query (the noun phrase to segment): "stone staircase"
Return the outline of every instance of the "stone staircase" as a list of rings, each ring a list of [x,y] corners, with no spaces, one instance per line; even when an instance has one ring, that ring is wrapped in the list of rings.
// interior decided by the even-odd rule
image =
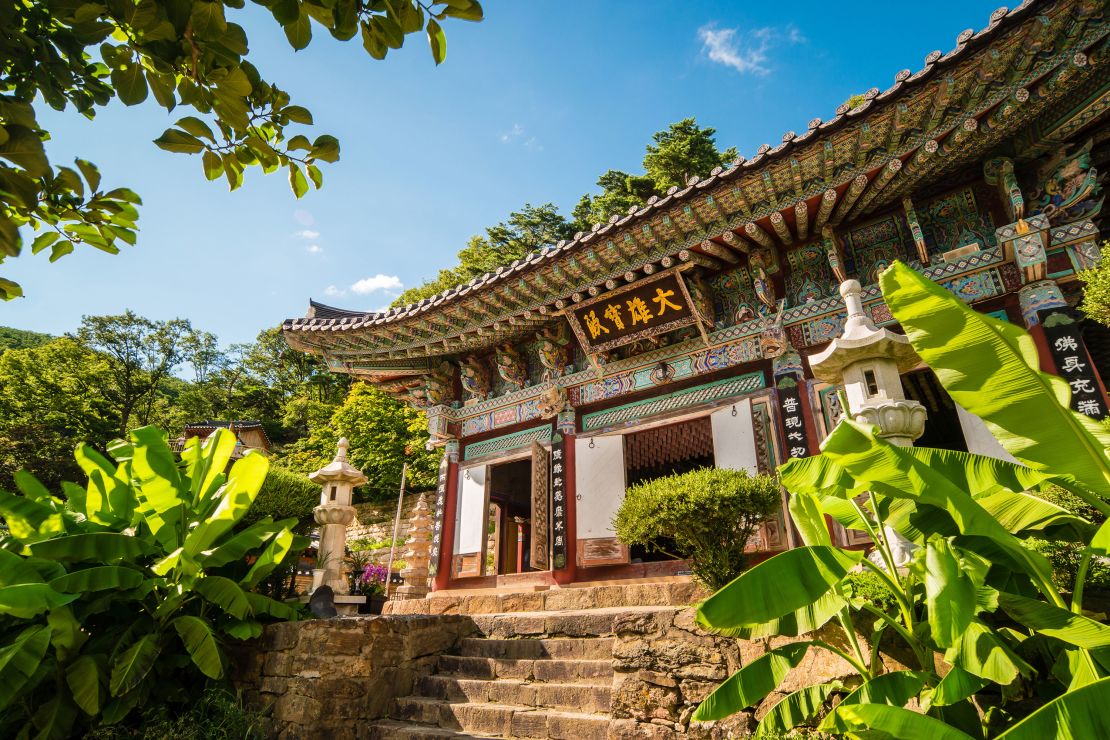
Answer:
[[[618,618],[627,619],[629,613],[643,612],[646,618],[659,610],[674,611],[673,607],[632,606],[595,609],[472,615],[479,636],[464,639],[452,653],[440,656],[433,674],[417,679],[412,695],[395,700],[389,719],[371,723],[367,737],[376,740],[412,740],[430,738],[572,738],[576,740],[603,740],[609,736],[613,672],[614,625]]]

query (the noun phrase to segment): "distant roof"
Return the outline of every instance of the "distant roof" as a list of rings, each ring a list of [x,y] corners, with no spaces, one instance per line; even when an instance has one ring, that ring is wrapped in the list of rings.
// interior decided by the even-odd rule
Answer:
[[[186,434],[192,432],[203,432],[220,428],[228,428],[233,425],[235,431],[254,430],[260,431],[265,441],[268,448],[272,447],[272,443],[267,434],[261,421],[257,420],[235,420],[231,421],[213,420],[206,420],[197,422],[188,423],[184,425],[184,431]]]

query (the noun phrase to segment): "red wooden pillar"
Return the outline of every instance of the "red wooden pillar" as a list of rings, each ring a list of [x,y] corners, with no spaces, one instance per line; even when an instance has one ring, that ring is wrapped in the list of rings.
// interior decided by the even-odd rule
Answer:
[[[446,589],[452,576],[453,552],[454,546],[459,474],[458,458],[459,454],[459,444],[457,440],[452,440],[447,443],[445,453],[446,461],[445,501],[441,519],[435,522],[433,526],[441,525],[440,548],[437,570],[432,586],[433,591]]]

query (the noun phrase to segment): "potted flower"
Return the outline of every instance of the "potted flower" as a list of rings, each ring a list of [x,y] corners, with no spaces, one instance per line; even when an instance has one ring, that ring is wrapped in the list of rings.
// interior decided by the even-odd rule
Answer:
[[[383,606],[387,599],[386,594],[386,587],[388,576],[387,569],[384,565],[369,563],[364,568],[357,580],[358,592],[366,596],[367,600],[365,605],[360,606],[359,613],[381,614]]]

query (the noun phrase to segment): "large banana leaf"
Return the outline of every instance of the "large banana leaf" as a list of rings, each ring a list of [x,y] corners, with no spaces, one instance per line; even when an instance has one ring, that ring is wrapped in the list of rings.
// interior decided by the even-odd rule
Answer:
[[[1106,452],[1110,437],[1094,420],[1069,409],[1070,388],[1065,380],[1039,371],[1039,355],[1033,339],[1022,329],[972,310],[941,287],[897,261],[879,278],[885,301],[922,359],[936,372],[939,380],[957,403],[983,419],[993,434],[1011,454],[1042,472],[1074,481],[1099,497],[1110,498],[1110,464]]]
[[[63,594],[53,589],[48,585],[43,583],[23,583],[0,588],[0,613],[23,619],[29,619],[42,613],[69,603],[77,599],[79,594]]]
[[[1086,542],[1096,528],[1092,523],[1051,502],[1032,494],[1008,491],[1000,491],[989,495],[975,496],[976,502],[998,521],[1001,526],[1019,537],[1039,536],[1046,539],[1079,542]]]
[[[71,662],[66,670],[66,681],[74,701],[80,709],[90,716],[94,716],[99,713],[102,699],[101,691],[100,668],[96,659],[90,655],[84,655]]]
[[[962,532],[987,537],[1022,567],[1047,594],[1057,594],[1052,584],[1052,568],[1044,557],[1026,548],[963,489],[956,485],[947,477],[948,470],[927,464],[913,454],[912,449],[896,446],[877,436],[878,428],[844,419],[823,443],[823,453],[855,479],[881,495],[896,499],[907,498],[945,510]]]
[[[279,619],[296,620],[300,614],[297,607],[272,599],[264,595],[248,591],[244,593],[250,605],[252,613],[257,616],[262,615],[269,616]]]
[[[1105,678],[1066,693],[1043,706],[1008,730],[997,736],[997,740],[1046,740],[1050,738],[1057,740],[1090,740],[1110,737],[1110,712],[1106,711],[1110,703],[1110,678]]]
[[[274,537],[257,559],[241,582],[247,588],[252,588],[269,575],[283,560],[294,547],[295,543],[301,539],[288,530],[283,530]]]
[[[109,562],[119,560],[132,561],[156,552],[155,548],[149,543],[137,537],[113,532],[93,532],[89,533],[69,535],[35,543],[29,547],[32,555],[61,562],[81,562],[86,561]]]
[[[836,714],[847,730],[870,740],[907,740],[911,739],[930,740],[975,740],[973,737],[937,719],[901,707],[884,704],[854,704],[836,708]],[[1038,740],[1046,740],[1047,736]]]
[[[112,666],[109,687],[112,696],[120,696],[129,692],[138,686],[153,668],[161,650],[158,633],[148,633],[141,637],[118,656]]]
[[[691,718],[696,721],[710,721],[726,718],[761,701],[779,686],[789,671],[799,664],[805,656],[810,646],[810,642],[797,642],[769,651],[741,668],[703,700]]]
[[[82,442],[76,447],[75,458],[89,480],[86,491],[82,513],[91,521],[104,525],[120,525],[127,526],[131,521],[136,503],[135,495],[125,478],[119,474],[118,469],[98,452]]]
[[[172,624],[185,646],[194,664],[208,677],[214,679],[220,679],[223,675],[223,666],[220,652],[210,628],[206,622],[198,617],[187,615],[183,615],[173,620]]]
[[[229,563],[243,560],[249,551],[262,548],[276,534],[285,529],[290,529],[297,524],[297,519],[289,518],[274,522],[271,517],[267,516],[233,535],[218,546],[199,555],[198,560],[207,568],[215,568]]]
[[[184,520],[186,508],[191,502],[191,496],[181,476],[172,452],[166,443],[163,433],[155,427],[149,426],[133,430],[134,450],[131,465],[132,474],[137,480],[138,512],[165,551],[170,552],[181,546],[186,533]]]
[[[214,511],[187,536],[184,543],[184,551],[192,557],[209,548],[231,529],[250,509],[265,479],[270,463],[263,455],[250,452],[233,465],[226,484],[215,494],[220,500]]]
[[[945,660],[963,669],[972,674],[1004,686],[1009,685],[1020,675],[1030,676],[1035,672],[1033,668],[1018,656],[1002,638],[979,620],[972,620],[958,643],[945,652]]]
[[[56,590],[65,593],[76,593],[98,591],[110,589],[129,589],[138,587],[144,579],[142,572],[136,569],[119,566],[95,566],[89,568],[77,570],[50,581],[50,586]]]
[[[929,673],[904,670],[882,674],[866,682],[842,699],[838,708],[856,704],[883,704],[900,707],[904,706],[921,691],[929,677]],[[838,711],[834,710],[829,713],[817,729],[823,732],[847,732],[848,726],[839,718]]]
[[[243,619],[253,613],[249,602],[244,591],[240,585],[231,579],[220,576],[209,576],[197,579],[193,588],[206,600],[216,605],[236,619]]]
[[[22,631],[8,644],[0,648],[0,711],[9,705],[34,675],[46,653],[50,643],[50,628],[43,626],[33,626]]]
[[[731,628],[758,625],[783,617],[812,604],[830,591],[864,557],[862,552],[846,551],[826,546],[808,546],[785,551],[747,570],[700,605],[697,612],[697,622],[710,629]]]
[[[68,740],[71,736],[70,732],[77,716],[77,710],[66,693],[60,692],[51,699],[38,706],[32,718],[32,723],[39,732],[35,735],[35,740]]]
[[[812,719],[818,715],[830,695],[843,689],[843,685],[838,681],[828,683],[811,685],[798,690],[786,696],[771,708],[759,723],[754,738],[778,737],[784,735],[797,726]]]
[[[23,496],[15,496],[0,490],[0,516],[4,521],[12,537],[25,543],[33,542],[64,531],[60,514],[44,503],[31,500]]]
[[[985,679],[970,673],[959,666],[953,666],[931,693],[930,702],[931,706],[950,706],[963,701],[987,686],[989,682]]]
[[[41,583],[45,580],[41,575],[26,559],[6,550],[0,549],[0,587],[25,583]]]
[[[999,603],[1002,609],[1017,622],[1036,631],[1075,646],[1088,649],[1094,649],[1110,647],[1110,627],[1087,617],[1072,612],[1040,601],[1004,592],[999,594]]]
[[[218,429],[202,443],[198,437],[190,438],[181,453],[181,458],[185,466],[185,473],[190,482],[190,491],[194,509],[201,509],[204,501],[214,494],[219,485],[219,481],[234,451],[236,444],[235,434],[226,429]]]
[[[716,633],[726,636],[749,640],[771,637],[793,637],[805,635],[818,630],[843,609],[848,606],[848,601],[834,590],[830,590],[814,602],[773,620],[753,625],[740,626],[731,628],[712,628]]]
[[[808,492],[798,492],[791,495],[788,506],[792,521],[800,534],[804,544],[812,546],[816,545],[829,546],[833,545],[831,537],[820,498],[815,494]]]
[[[934,641],[943,649],[958,643],[974,616],[976,603],[976,584],[964,570],[956,553],[947,540],[934,536],[926,543],[924,581],[928,611],[928,622]]]

